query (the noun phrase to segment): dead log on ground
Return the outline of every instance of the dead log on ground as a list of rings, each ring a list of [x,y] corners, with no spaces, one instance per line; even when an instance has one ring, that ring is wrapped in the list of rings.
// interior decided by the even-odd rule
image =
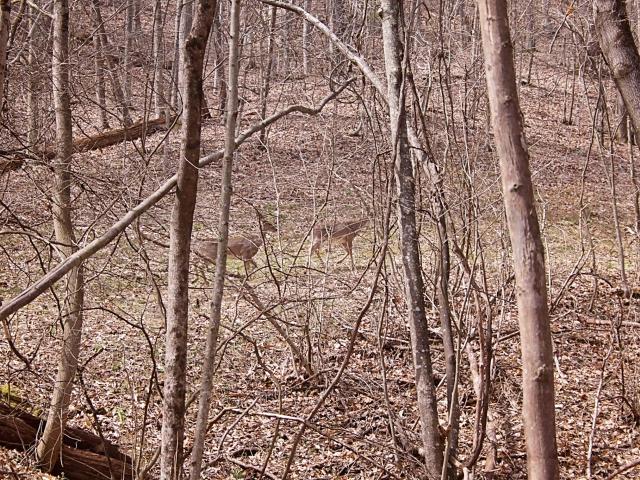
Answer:
[[[93,434],[77,428],[67,427],[64,433],[61,457],[61,462],[53,473],[57,475],[63,473],[68,480],[110,479],[115,478],[127,480],[134,478],[131,457],[119,451],[116,445]],[[37,438],[37,433],[44,428],[45,420],[24,411],[0,402],[0,446],[17,450],[34,450]],[[59,465],[65,465],[63,470]]]
[[[158,118],[146,121],[142,120],[130,126],[106,131],[100,133],[95,135],[74,140],[73,145],[74,153],[80,153],[108,147],[127,141],[132,141],[166,129],[166,125],[171,125],[175,119],[175,117],[169,119],[168,123],[164,116]],[[27,158],[50,159],[55,158],[56,153],[54,147],[50,147],[40,152],[32,152],[30,155],[23,151],[15,152],[0,152],[4,156],[13,153],[14,157],[12,159],[0,160],[0,175],[19,169]]]

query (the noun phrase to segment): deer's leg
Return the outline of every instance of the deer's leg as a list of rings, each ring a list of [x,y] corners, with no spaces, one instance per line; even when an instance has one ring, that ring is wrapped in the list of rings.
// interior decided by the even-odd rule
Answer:
[[[322,262],[322,258],[320,254],[321,241],[316,241],[312,244],[311,249],[311,254],[315,254],[317,256],[318,260]]]
[[[345,250],[345,255],[336,263],[338,264],[345,260],[349,256],[351,260],[352,270],[353,268],[352,247],[352,239],[344,238],[340,243],[344,250]]]
[[[249,259],[247,260],[243,260],[245,272],[246,277],[248,278],[249,274],[257,268],[257,265],[253,259]],[[251,268],[248,267],[252,266],[251,267]]]
[[[349,238],[347,239],[346,240],[346,246],[350,260],[351,264],[351,270],[355,272],[355,265],[352,252],[352,246],[353,238]]]

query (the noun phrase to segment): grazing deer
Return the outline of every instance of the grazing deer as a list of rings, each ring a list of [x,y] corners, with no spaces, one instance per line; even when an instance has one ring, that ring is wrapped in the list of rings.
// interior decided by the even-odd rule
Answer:
[[[261,234],[229,236],[227,247],[227,254],[243,261],[247,277],[249,272],[248,265],[251,264],[255,269],[257,266],[253,259],[263,243],[263,233],[273,232],[277,231],[276,227],[268,221],[261,220]],[[218,250],[218,240],[204,240],[196,243],[193,248],[194,253],[201,257],[206,261],[215,264]]]
[[[352,253],[352,245],[354,239],[365,226],[369,223],[369,219],[360,219],[358,220],[351,220],[332,223],[320,223],[313,227],[312,234],[312,239],[311,254],[315,253],[321,259],[319,251],[323,243],[336,241],[343,247],[346,253],[344,257],[336,263],[340,263],[349,257],[351,264],[351,269],[355,271],[355,266]]]

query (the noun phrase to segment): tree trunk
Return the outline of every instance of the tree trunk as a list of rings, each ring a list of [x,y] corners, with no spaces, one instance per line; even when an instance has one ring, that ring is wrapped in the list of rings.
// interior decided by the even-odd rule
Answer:
[[[616,96],[616,106],[617,120],[615,126],[616,131],[615,136],[616,140],[622,143],[627,143],[630,139],[630,134],[628,126],[628,116],[624,102],[624,100],[618,91],[618,93]]]
[[[175,33],[173,41],[174,47],[171,77],[170,95],[169,96],[171,105],[176,109],[179,110],[178,105],[178,76],[180,60],[180,38],[181,14],[183,7],[184,0],[178,0],[176,7],[176,12],[174,24],[174,29]]]
[[[182,109],[185,93],[185,78],[186,72],[185,61],[185,48],[187,39],[192,26],[193,14],[193,0],[185,0],[182,5],[182,9],[180,15],[179,38],[178,70],[177,85],[178,90],[177,105],[178,110]]]
[[[391,136],[395,160],[395,177],[397,182],[401,248],[407,306],[408,310],[421,428],[426,467],[429,478],[439,478],[443,467],[443,443],[439,431],[436,394],[434,385],[430,353],[427,321],[424,302],[424,287],[421,269],[415,214],[415,184],[412,161],[410,155],[406,121],[404,72],[401,64],[404,48],[402,44],[399,24],[400,14],[398,2],[391,0],[383,0],[381,4],[382,8],[382,25],[385,65],[387,76]]]
[[[345,18],[346,14],[345,10],[346,6],[343,0],[330,0],[331,16],[331,26],[333,31],[339,39],[344,41],[347,23]],[[330,52],[332,56],[335,56],[335,48],[333,43],[330,43]],[[340,61],[336,56],[332,61],[337,62]]]
[[[108,122],[107,113],[105,82],[104,71],[105,73],[105,61],[104,52],[102,48],[102,42],[99,34],[95,33],[93,36],[93,40],[95,52],[95,60],[94,58],[96,74],[96,98],[99,110],[101,126],[102,130],[107,130],[111,127]]]
[[[219,94],[218,99],[218,105],[217,109],[221,117],[224,117],[225,109],[227,102],[226,62],[223,60],[225,48],[224,47],[224,40],[225,36],[222,28],[223,20],[225,13],[225,2],[220,2],[218,6],[218,11],[214,20],[214,45],[217,68],[216,70],[215,83],[214,88],[218,87]]]
[[[195,27],[185,43],[184,106],[182,125],[181,158],[178,174],[176,196],[171,218],[168,284],[168,299],[165,368],[165,380],[162,433],[161,479],[170,480],[178,478],[182,469],[185,407],[188,305],[189,260],[193,217],[196,200],[201,137],[202,76],[204,55],[213,17],[215,0],[200,0],[197,4],[197,15]]]
[[[111,82],[113,94],[117,105],[119,106],[122,117],[122,121],[125,126],[131,125],[132,121],[130,115],[128,105],[122,87],[120,80],[117,73],[118,68],[116,60],[109,54],[110,46],[101,13],[99,0],[92,0],[93,4],[93,14],[94,28],[99,39],[101,48],[104,55],[105,63],[108,66],[109,76]]]
[[[128,107],[130,108],[132,104],[131,95],[131,73],[132,55],[134,39],[134,23],[135,9],[134,0],[126,0],[125,19],[125,46],[123,64],[123,73],[124,95],[125,101]]]
[[[553,358],[546,289],[544,255],[536,211],[527,150],[518,98],[513,60],[513,52],[510,36],[506,0],[478,0],[486,75],[493,128],[500,164],[504,202],[513,252],[523,369],[523,413],[529,480],[559,479],[559,471],[556,442],[553,365]]]
[[[29,6],[29,28],[32,33],[29,38],[28,48],[29,82],[27,98],[28,134],[28,143],[31,150],[36,149],[39,133],[39,124],[38,120],[40,112],[39,105],[39,93],[38,88],[40,81],[40,74],[36,51],[37,47],[36,42],[37,32],[35,16],[36,12],[35,8]]]
[[[69,15],[68,0],[55,0],[54,5],[54,23],[52,67],[53,92],[56,122],[56,141],[57,155],[54,161],[55,181],[55,193],[52,208],[55,233],[64,259],[77,250],[76,241],[71,216],[71,165],[73,148],[72,139],[72,121],[69,91],[69,54],[68,50],[69,30]],[[84,290],[82,264],[79,264],[70,271],[67,277],[63,316],[63,342],[51,404],[45,429],[36,449],[36,455],[39,466],[47,472],[52,471],[60,457],[62,437],[67,418],[73,382],[76,373],[82,332]]]
[[[602,53],[610,69],[617,87],[622,97],[636,134],[640,131],[640,57],[635,45],[626,10],[626,2],[622,0],[594,0],[595,22],[597,35]]]
[[[229,227],[229,221],[232,187],[232,161],[236,146],[234,140],[238,114],[238,96],[240,21],[240,0],[233,0],[231,4],[230,19],[229,73],[225,134],[225,150],[224,154],[221,190],[221,208],[218,231],[220,235],[217,253],[215,276],[212,295],[210,324],[208,329],[201,383],[200,392],[190,476],[191,480],[199,480],[205,439],[207,431],[213,375],[222,307]]]
[[[162,0],[156,0],[154,8],[153,39],[154,75],[153,90],[154,105],[156,116],[168,116],[167,107],[164,90],[164,69],[165,61],[164,36],[164,25],[165,17],[162,10]]]
[[[11,0],[0,0],[0,114],[2,113],[2,109],[4,102],[4,94],[5,78],[7,66],[7,52],[10,28]]]
[[[309,57],[310,39],[310,27],[309,22],[303,20],[302,33],[302,48],[303,70],[305,76],[308,76],[310,73],[310,61]],[[303,0],[303,7],[305,11],[309,11],[310,4],[311,0]]]
[[[263,74],[264,75],[263,86],[261,94],[261,119],[266,118],[267,104],[271,81],[271,75],[273,68],[273,59],[275,39],[275,28],[277,15],[277,10],[275,6],[270,6],[270,16],[268,37],[267,58],[267,62]],[[266,149],[266,139],[267,129],[263,129],[260,134],[260,144]]]

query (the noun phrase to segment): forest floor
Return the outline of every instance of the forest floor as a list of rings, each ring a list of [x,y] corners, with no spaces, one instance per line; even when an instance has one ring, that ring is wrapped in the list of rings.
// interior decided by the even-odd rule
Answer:
[[[242,286],[243,264],[231,259],[212,400],[212,427],[208,438],[203,478],[258,478],[261,467],[275,479],[283,472],[300,425],[340,369],[358,317],[370,294],[376,266],[372,258],[379,248],[388,152],[377,128],[352,137],[360,118],[353,103],[334,103],[317,117],[293,115],[271,126],[266,151],[253,139],[241,147],[234,164],[231,231],[251,234],[258,228],[253,205],[280,227],[256,259],[260,268]],[[598,90],[594,80],[578,78],[572,122],[563,121],[566,73],[548,57],[537,58],[531,83],[521,86],[520,93],[546,252],[555,360],[557,434],[562,478],[604,478],[626,463],[640,458],[640,327],[638,299],[622,297],[610,178],[613,166],[617,191],[615,199],[630,286],[639,286],[640,245],[636,224],[628,145],[599,146],[591,124]],[[87,292],[81,363],[85,392],[78,385],[73,396],[70,423],[93,431],[95,427],[86,396],[96,405],[104,434],[125,449],[151,459],[160,439],[164,321],[153,282],[165,293],[169,218],[173,198],[165,198],[122,237],[86,263]],[[289,478],[304,479],[422,478],[420,462],[393,440],[403,436],[410,445],[419,446],[415,390],[397,239],[394,233],[381,281],[355,338],[354,352],[338,385],[312,420],[297,450]],[[495,433],[495,479],[526,479],[526,463],[521,412],[521,367],[514,293],[495,152],[487,147],[485,106],[481,100],[470,125],[468,144],[445,137],[446,128],[435,121],[432,144],[438,153],[451,143],[444,169],[451,230],[460,241],[468,231],[471,241],[469,256],[482,268],[493,303],[494,369],[490,415]],[[75,156],[78,227],[90,241],[175,172],[180,136],[173,134],[166,150],[142,157],[140,141]],[[58,310],[61,286],[22,310],[11,322],[16,345],[32,362],[29,370],[11,355],[6,342],[0,342],[0,354],[8,360],[0,367],[0,384],[8,384],[39,413],[48,405],[60,341]],[[14,236],[2,244],[7,256],[0,271],[3,300],[11,298],[58,262],[58,257],[43,243]],[[324,253],[325,264],[309,256],[309,229],[315,219],[376,218],[354,243],[356,271],[350,271],[348,262],[336,263],[342,252]],[[50,232],[46,167],[30,167],[11,175],[9,195],[15,212],[48,236]],[[190,301],[188,375],[190,397],[198,387],[207,330],[212,268],[201,278],[194,264]],[[216,236],[220,171],[219,164],[202,169],[193,239]],[[466,355],[462,356],[460,379],[461,418],[460,459],[468,457],[474,428],[475,398]],[[427,186],[422,178],[419,214],[427,299],[433,299],[435,229],[429,215]],[[458,258],[453,257],[452,307],[464,338],[476,319],[468,301]],[[327,95],[322,78],[310,83],[278,85],[272,110]],[[445,376],[437,309],[430,307],[435,378],[439,381]],[[465,231],[469,202],[464,190],[463,156],[471,166],[477,226]],[[203,132],[203,153],[222,147],[223,127],[218,120],[207,120]],[[313,376],[305,375],[283,338],[269,322],[265,310],[313,365]],[[41,478],[40,473],[26,474],[30,457],[11,453],[9,461],[22,478]],[[197,401],[189,407],[187,446],[190,442]],[[445,385],[438,383],[442,424],[445,417]],[[242,112],[243,128],[257,119],[257,111]],[[162,133],[147,139],[147,152],[160,142]],[[638,468],[615,478],[639,478]],[[149,261],[147,266],[140,251],[141,238]]]

